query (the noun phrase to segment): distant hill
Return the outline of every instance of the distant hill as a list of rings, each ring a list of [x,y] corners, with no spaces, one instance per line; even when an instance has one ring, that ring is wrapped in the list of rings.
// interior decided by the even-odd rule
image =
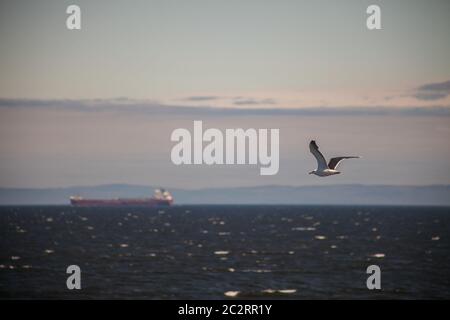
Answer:
[[[349,205],[358,204],[393,205],[433,205],[450,206],[450,185],[420,186],[359,185],[329,185],[327,186],[265,186],[230,188],[215,188],[191,190],[183,189],[169,189],[174,196],[176,204],[322,204],[326,205],[331,204]],[[0,205],[63,204],[68,204],[70,195],[80,195],[86,197],[103,198],[126,197],[147,197],[153,193],[154,187],[148,186],[116,184],[89,187],[83,186],[60,188],[28,189],[0,188]]]

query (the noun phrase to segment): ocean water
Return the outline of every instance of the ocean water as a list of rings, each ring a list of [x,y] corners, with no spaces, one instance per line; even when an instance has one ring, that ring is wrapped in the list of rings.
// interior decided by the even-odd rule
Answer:
[[[176,206],[168,208],[76,208],[65,206],[0,207],[0,298],[45,299],[228,299],[233,297],[255,299],[435,299],[450,298],[450,208],[423,207],[241,206]],[[381,290],[368,290],[366,286],[366,268],[374,263],[381,268]],[[81,290],[68,290],[66,286],[66,267],[74,264],[81,268]]]

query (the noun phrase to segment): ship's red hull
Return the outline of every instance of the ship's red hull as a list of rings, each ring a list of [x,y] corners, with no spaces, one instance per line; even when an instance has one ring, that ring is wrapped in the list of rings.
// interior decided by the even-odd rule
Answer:
[[[152,198],[136,199],[110,199],[106,200],[102,199],[85,199],[81,198],[79,199],[73,198],[69,200],[73,206],[92,207],[112,207],[135,206],[147,207],[164,206],[168,206],[172,205],[173,201],[172,199],[156,199]]]

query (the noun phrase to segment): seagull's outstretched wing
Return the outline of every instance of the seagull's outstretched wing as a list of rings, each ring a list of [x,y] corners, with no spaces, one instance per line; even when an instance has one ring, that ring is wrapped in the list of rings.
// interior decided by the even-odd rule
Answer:
[[[321,152],[320,152],[318,147],[315,141],[313,140],[312,140],[309,145],[310,150],[316,159],[318,164],[318,169],[319,171],[327,169],[328,167],[325,159]]]
[[[358,156],[342,156],[344,157],[339,157],[331,158],[328,164],[328,167],[333,170],[336,169],[340,162],[345,159],[357,158],[361,158]]]

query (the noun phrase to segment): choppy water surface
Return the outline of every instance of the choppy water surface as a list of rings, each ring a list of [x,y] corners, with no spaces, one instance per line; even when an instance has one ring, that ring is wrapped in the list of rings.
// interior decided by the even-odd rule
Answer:
[[[0,298],[69,298],[174,299],[270,298],[295,299],[309,299],[450,298],[450,208],[398,207],[331,207],[309,206],[177,206],[169,208],[86,208],[30,206],[30,207],[0,207]],[[382,273],[382,291],[369,291],[366,287],[366,268],[372,264],[380,265]],[[80,266],[82,273],[82,290],[69,291],[66,287],[66,267],[73,264]]]

